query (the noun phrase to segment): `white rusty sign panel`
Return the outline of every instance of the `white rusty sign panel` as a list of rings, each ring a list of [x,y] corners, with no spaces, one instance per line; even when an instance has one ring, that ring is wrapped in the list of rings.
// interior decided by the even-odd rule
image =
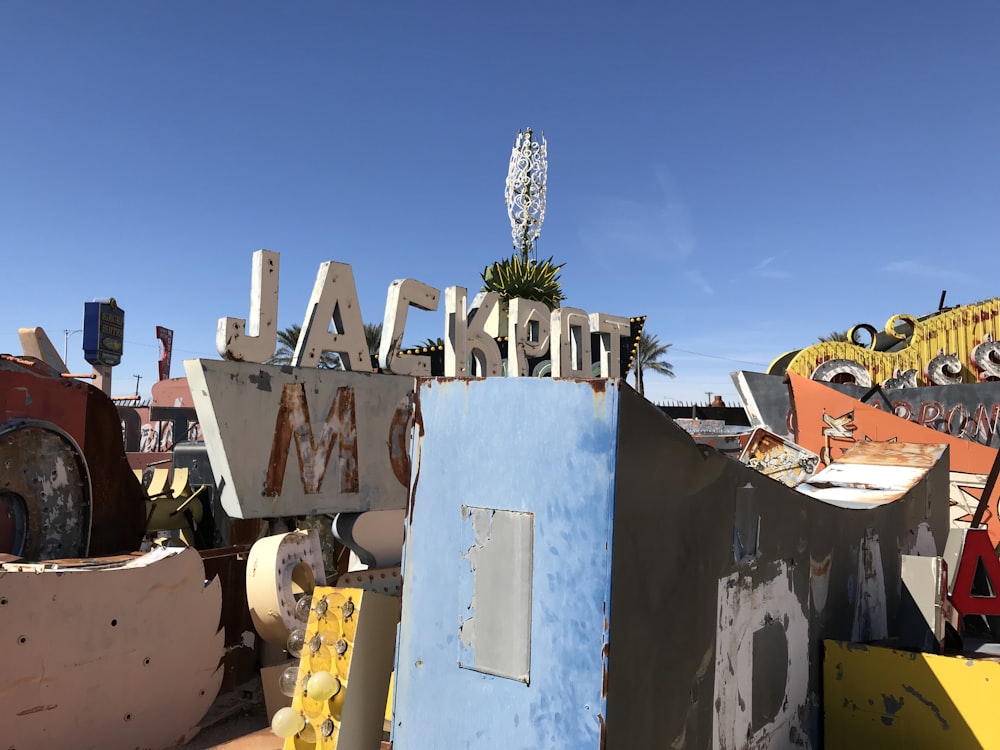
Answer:
[[[409,480],[409,431],[414,377],[213,360],[187,360],[184,365],[224,510],[233,518],[258,518],[406,508]]]

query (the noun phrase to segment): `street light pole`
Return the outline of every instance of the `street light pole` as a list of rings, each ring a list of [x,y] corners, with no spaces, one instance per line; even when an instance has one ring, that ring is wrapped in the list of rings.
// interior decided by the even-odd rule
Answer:
[[[69,329],[64,329],[64,353],[63,360],[65,365],[69,368],[68,361],[68,343],[70,336],[71,336],[77,333],[81,333],[82,329],[71,330]]]

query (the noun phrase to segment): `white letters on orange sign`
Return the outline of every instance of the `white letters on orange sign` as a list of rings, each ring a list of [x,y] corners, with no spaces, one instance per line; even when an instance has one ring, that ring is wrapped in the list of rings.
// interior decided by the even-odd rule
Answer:
[[[318,366],[323,353],[328,351],[337,353],[345,369],[363,372],[373,372],[352,269],[349,264],[326,262],[321,264],[307,309],[299,340],[291,362],[295,366]],[[330,331],[331,322],[335,331]]]
[[[398,356],[402,346],[403,335],[409,305],[428,312],[437,310],[440,291],[413,279],[403,279],[392,282],[388,290],[381,342],[379,352],[379,363],[384,371],[403,375],[430,376],[430,357],[413,355],[402,357]]]
[[[227,317],[219,319],[217,330],[216,343],[220,355],[226,359],[261,363],[272,357],[275,353],[277,332],[276,324],[278,304],[279,253],[266,250],[258,250],[253,255],[251,290],[251,306],[249,320]]]

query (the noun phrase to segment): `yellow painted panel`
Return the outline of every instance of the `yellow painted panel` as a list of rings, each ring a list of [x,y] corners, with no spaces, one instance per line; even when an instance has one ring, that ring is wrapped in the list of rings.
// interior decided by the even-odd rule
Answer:
[[[353,588],[316,587],[312,593],[312,605],[305,631],[305,646],[302,652],[292,709],[301,713],[306,722],[305,730],[284,742],[284,750],[332,750],[337,747],[377,747],[382,735],[394,655],[396,625],[399,615],[400,599]],[[338,691],[327,700],[318,700],[308,695],[309,677],[325,670],[337,678]]]
[[[997,719],[997,708],[1000,704],[1000,663],[990,660],[911,652],[828,640],[824,642],[824,747],[828,750],[856,750],[866,748],[918,750],[922,748],[933,749],[1000,748],[1000,723]]]

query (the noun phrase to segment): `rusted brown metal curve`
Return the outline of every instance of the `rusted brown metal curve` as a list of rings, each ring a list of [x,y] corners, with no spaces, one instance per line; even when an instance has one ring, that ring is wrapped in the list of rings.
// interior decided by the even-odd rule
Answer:
[[[0,550],[31,560],[85,557],[89,551],[92,517],[92,493],[89,471],[81,449],[69,434],[53,424],[37,420],[14,420],[0,426],[0,490],[6,502],[6,510],[15,515],[15,531],[10,548]]]

